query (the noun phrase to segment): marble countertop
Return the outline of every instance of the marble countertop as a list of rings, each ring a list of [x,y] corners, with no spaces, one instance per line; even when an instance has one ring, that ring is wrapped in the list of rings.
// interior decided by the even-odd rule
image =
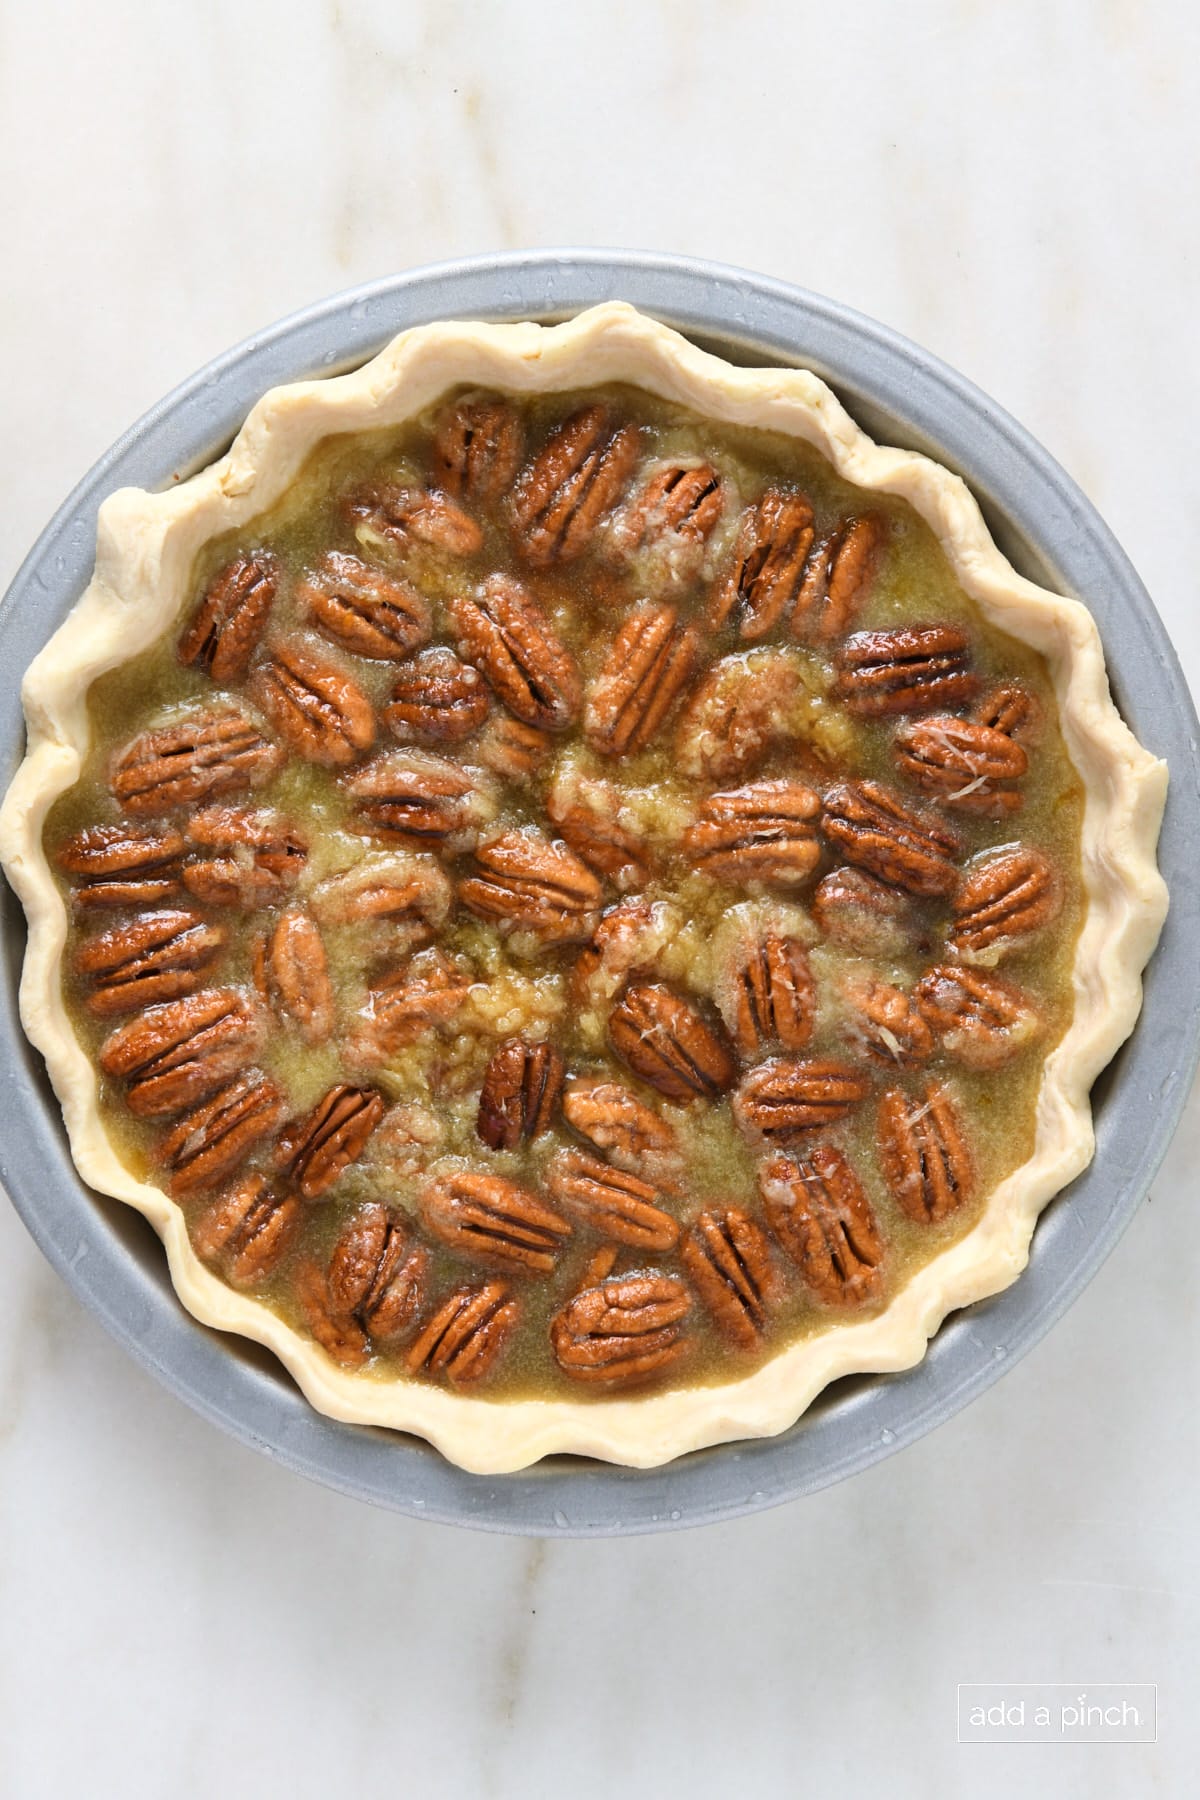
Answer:
[[[11,1798],[363,1793],[389,1787],[454,1796],[829,1794],[1109,1796],[1184,1793],[1197,1753],[1197,1278],[1193,1241],[1200,1110],[1195,1098],[1151,1198],[1089,1291],[1037,1350],[952,1423],[880,1466],[816,1498],[732,1525],[637,1541],[531,1543],[456,1532],[376,1512],[302,1482],[193,1417],[123,1356],[44,1264],[12,1212],[0,1205],[0,1791]],[[916,338],[977,381],[1046,443],[1097,502],[1148,583],[1193,680],[1200,672],[1193,428],[1200,266],[1180,238],[1196,195],[1200,120],[1191,90],[1200,26],[1178,0],[890,6],[599,4],[222,0],[186,9],[9,2],[0,8],[0,121],[7,279],[0,293],[6,367],[0,586],[72,483],[131,421],[191,370],[260,325],[334,289],[433,259],[491,249],[580,242],[678,250],[747,265],[836,296]],[[1017,1747],[956,1744],[958,1682],[1159,1683],[1157,1745]]]

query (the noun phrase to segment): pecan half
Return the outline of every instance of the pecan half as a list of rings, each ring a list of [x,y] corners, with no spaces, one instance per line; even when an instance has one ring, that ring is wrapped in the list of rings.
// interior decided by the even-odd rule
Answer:
[[[603,889],[595,876],[565,843],[549,840],[534,831],[517,829],[506,832],[477,850],[473,873],[459,883],[459,897],[473,914],[509,928],[526,931],[547,942],[568,942],[585,940],[596,927]]]
[[[563,1113],[569,1124],[622,1169],[661,1181],[675,1177],[684,1164],[675,1130],[622,1083],[602,1077],[575,1077],[570,1080],[563,1098]]]
[[[546,798],[546,813],[572,850],[599,875],[608,878],[618,889],[641,888],[649,878],[650,868],[649,854],[643,834],[629,822],[623,790],[604,780],[583,776],[572,770],[558,772]]]
[[[784,887],[799,885],[811,874],[821,856],[815,829],[822,807],[817,793],[798,780],[769,778],[713,794],[702,803],[696,821],[683,833],[683,849],[698,869],[717,880],[737,884],[759,883]]]
[[[571,1298],[551,1322],[551,1341],[559,1366],[574,1379],[602,1383],[634,1383],[658,1374],[685,1353],[688,1344],[680,1329],[691,1308],[690,1295],[678,1276],[647,1272],[608,1277]]]
[[[356,682],[342,670],[315,655],[297,643],[279,643],[271,656],[257,665],[249,684],[251,692],[293,752],[309,761],[332,767],[346,766],[371,747],[375,737],[375,721],[370,701]]]
[[[938,625],[918,628],[907,627],[889,631],[864,631],[853,635],[836,651],[833,696],[856,714],[865,718],[934,711],[967,703],[975,697],[980,682],[970,668],[970,641],[967,632],[956,626]]]
[[[452,596],[447,603],[461,657],[478,668],[496,695],[518,720],[536,729],[556,732],[566,730],[578,714],[583,691],[577,661],[561,642],[535,599],[517,580],[497,572],[489,576],[473,593]]]
[[[280,573],[277,561],[270,553],[261,550],[236,558],[215,576],[179,640],[177,652],[180,663],[204,670],[215,681],[223,684],[240,680],[261,637],[279,585]]]
[[[1015,784],[1026,772],[1028,761],[1025,751],[1008,736],[978,723],[948,715],[937,715],[907,722],[897,732],[893,742],[893,755],[898,768],[923,791],[939,798],[944,805],[995,819],[1005,818],[1023,805],[1023,797]]]
[[[1041,703],[1035,694],[1018,682],[1005,682],[993,687],[982,697],[973,715],[977,722],[989,729],[1000,732],[1029,749],[1037,742],[1041,734],[1043,715]]]
[[[608,1019],[608,1038],[615,1053],[635,1073],[669,1098],[683,1103],[699,1097],[712,1099],[733,1085],[737,1068],[724,1035],[709,1025],[692,1003],[660,983],[635,982],[628,987]]]
[[[921,1224],[939,1221],[970,1199],[974,1183],[973,1161],[957,1110],[945,1087],[932,1081],[919,1096],[892,1088],[881,1097],[877,1122],[877,1140],[882,1170],[893,1197],[907,1215]]]
[[[584,711],[584,732],[590,745],[604,755],[621,755],[643,749],[659,729],[693,670],[699,654],[699,634],[695,628],[681,623],[674,607],[665,604],[639,607],[626,618],[589,690]]]
[[[245,1174],[202,1215],[192,1230],[192,1242],[197,1253],[204,1261],[220,1265],[229,1280],[237,1287],[251,1287],[266,1279],[278,1267],[299,1225],[302,1212],[301,1202],[293,1195],[276,1193],[260,1173]]]
[[[813,550],[806,565],[793,616],[793,634],[817,643],[828,643],[844,634],[865,602],[876,573],[888,530],[886,522],[879,514],[868,514],[840,521]]]
[[[209,854],[192,856],[183,869],[183,881],[192,896],[208,904],[260,909],[278,902],[299,878],[308,854],[307,844],[291,825],[276,812],[214,805],[191,816],[185,829],[189,846]]]
[[[372,990],[344,1049],[348,1061],[365,1068],[388,1062],[400,1050],[450,1023],[466,1001],[470,986],[469,978],[437,947],[419,953]]]
[[[634,424],[614,428],[608,410],[603,405],[590,405],[575,413],[553,432],[543,448],[520,476],[513,496],[512,517],[517,541],[527,561],[536,568],[574,560],[587,549],[599,524],[620,497],[637,459],[640,433]]]
[[[964,848],[958,835],[933,813],[908,806],[882,784],[871,781],[841,783],[826,794],[822,829],[830,844],[850,862],[911,895],[942,896],[953,894],[960,878],[954,862]]]
[[[568,1212],[606,1237],[645,1251],[665,1252],[674,1248],[679,1236],[679,1225],[663,1208],[661,1191],[635,1174],[621,1170],[582,1151],[567,1148],[557,1153],[546,1167],[546,1185],[553,1198]]]
[[[484,1073],[477,1116],[477,1134],[482,1141],[494,1150],[515,1148],[523,1139],[531,1140],[549,1129],[562,1094],[565,1067],[560,1050],[546,1042],[529,1043],[519,1038],[512,1038],[501,1044],[491,1057]]]
[[[730,1208],[722,1210],[709,1209],[699,1214],[681,1243],[680,1258],[701,1300],[724,1335],[743,1348],[754,1349],[765,1331],[770,1313],[781,1296],[781,1286],[765,1233],[742,1209]]]
[[[660,590],[680,587],[696,578],[702,569],[706,542],[722,517],[726,493],[720,476],[708,463],[686,465],[673,461],[657,465],[613,517],[610,538],[612,553],[626,563],[637,559],[639,572],[649,577],[651,587]]]
[[[317,923],[297,905],[284,911],[262,942],[257,978],[260,990],[277,1015],[294,1028],[307,1045],[324,1044],[332,1034],[335,1021],[334,995],[323,941]]]
[[[495,796],[482,774],[425,750],[399,750],[377,756],[347,780],[348,790],[355,799],[360,830],[380,840],[427,849],[443,849],[453,856],[472,846],[495,810]]]
[[[502,1282],[492,1281],[479,1286],[467,1286],[454,1291],[435,1312],[407,1353],[406,1364],[411,1373],[443,1374],[456,1385],[465,1385],[483,1379],[493,1368],[520,1317],[519,1305]]]
[[[198,713],[185,720],[140,734],[115,758],[110,787],[121,805],[132,814],[152,815],[183,807],[191,807],[259,785],[275,773],[283,757],[279,748],[263,737],[257,726],[235,710]]]
[[[401,742],[438,743],[459,743],[486,721],[490,704],[487,689],[479,670],[463,661],[447,646],[438,646],[422,651],[399,667],[389,702],[383,707],[382,716],[387,729]]]
[[[761,1064],[744,1075],[732,1101],[734,1117],[751,1143],[760,1139],[785,1141],[793,1135],[837,1124],[869,1093],[870,1081],[853,1066],[829,1057],[805,1059],[779,1058]]]
[[[122,825],[95,825],[75,833],[60,846],[54,859],[75,885],[75,905],[84,908],[115,906],[152,906],[175,898],[180,894],[179,863],[185,846],[182,833],[169,829],[148,829]]]
[[[882,1285],[884,1247],[870,1204],[856,1172],[842,1153],[830,1144],[817,1144],[802,1158],[778,1152],[761,1163],[758,1180],[768,1225],[810,1289],[824,1303],[845,1308],[875,1299]]]
[[[894,958],[902,954],[912,940],[913,928],[910,902],[895,888],[854,867],[841,867],[830,872],[818,884],[812,896],[811,913],[824,935],[839,947],[860,955]]]
[[[812,508],[803,494],[770,487],[743,517],[729,568],[714,588],[709,607],[709,623],[715,630],[733,619],[742,639],[757,639],[767,634],[783,619],[797,597],[814,535]]]
[[[876,1062],[895,1068],[915,1067],[927,1060],[934,1050],[933,1034],[913,998],[900,989],[870,975],[846,979],[844,994],[852,1013],[849,1042]]]
[[[799,941],[770,931],[761,936],[751,933],[728,966],[719,969],[714,992],[722,1016],[742,1057],[756,1057],[773,1043],[789,1051],[801,1050],[812,1036],[817,992],[805,948]]]
[[[90,989],[85,1004],[96,1016],[109,1016],[141,1010],[154,1003],[174,999],[195,991],[205,971],[226,945],[226,930],[185,909],[166,909],[138,915],[127,923],[106,930],[80,944],[74,955],[74,969]]]
[[[432,552],[456,558],[472,557],[482,548],[483,534],[477,523],[444,493],[387,481],[376,481],[357,489],[346,502],[346,511],[368,533],[384,538],[403,553]]]
[[[562,1247],[573,1231],[569,1223],[536,1195],[512,1181],[490,1173],[468,1170],[436,1177],[421,1193],[419,1204],[424,1221],[431,1232],[451,1249],[540,1273],[551,1273]]]
[[[280,1137],[275,1158],[304,1199],[313,1200],[325,1193],[360,1156],[385,1110],[384,1098],[375,1090],[336,1083],[304,1117],[291,1122]]]
[[[576,999],[581,1005],[598,1006],[612,999],[629,974],[649,972],[663,950],[683,926],[680,914],[668,903],[630,896],[608,909],[601,918],[589,943],[580,952],[573,972],[572,987]]]
[[[553,740],[545,734],[502,711],[492,714],[476,745],[479,761],[494,773],[514,783],[527,783],[533,778],[552,748]]]
[[[954,920],[949,940],[957,953],[969,960],[993,962],[1053,921],[1062,908],[1062,885],[1054,866],[1039,852],[1019,845],[984,858],[966,871],[953,901]]]
[[[380,1341],[396,1340],[414,1324],[422,1304],[427,1280],[429,1259],[426,1251],[412,1242],[405,1222],[380,1202],[370,1202],[348,1221],[335,1243],[328,1270],[327,1287],[332,1308],[337,1314],[356,1318],[371,1338]]]
[[[1018,988],[996,976],[955,965],[939,965],[926,972],[915,990],[916,1003],[924,1019],[948,1053],[970,1068],[984,1070],[996,1069],[1011,1060],[1042,1032],[1042,1023],[1033,1001]]]
[[[358,864],[326,880],[311,892],[310,901],[314,914],[325,926],[372,925],[372,941],[382,940],[392,954],[427,942],[447,919],[452,897],[451,884],[443,871],[431,858],[402,854],[367,854]]]
[[[682,713],[676,729],[676,762],[683,775],[726,781],[740,774],[779,740],[789,738],[794,730],[795,704],[801,692],[801,676],[793,650],[761,649],[720,658],[704,675]]]
[[[432,450],[432,470],[435,483],[453,497],[484,508],[495,506],[509,491],[520,467],[525,440],[521,418],[505,400],[491,394],[467,395],[443,413],[437,424]]]
[[[135,1115],[145,1117],[167,1115],[184,1109],[249,1065],[261,1045],[261,1019],[244,995],[233,989],[208,989],[149,1008],[143,1015],[116,1028],[103,1042],[97,1057],[104,1074],[126,1085],[126,1103]]]
[[[336,1312],[331,1301],[325,1272],[309,1258],[305,1258],[292,1272],[292,1283],[312,1337],[334,1361],[348,1368],[359,1368],[369,1359],[370,1343],[358,1319]]]
[[[344,648],[368,660],[400,659],[428,640],[431,629],[430,603],[412,584],[345,552],[331,551],[297,587],[296,596],[317,628]]]
[[[178,1198],[215,1185],[234,1172],[249,1154],[276,1131],[287,1109],[284,1097],[274,1081],[254,1068],[240,1074],[183,1116],[163,1138],[158,1155],[169,1174],[169,1191]]]

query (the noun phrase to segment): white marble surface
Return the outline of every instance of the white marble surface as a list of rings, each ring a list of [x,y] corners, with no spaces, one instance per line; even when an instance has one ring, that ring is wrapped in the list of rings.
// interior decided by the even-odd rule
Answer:
[[[1195,1103],[1153,1195],[1099,1279],[1043,1345],[964,1415],[885,1465],[813,1500],[728,1527],[636,1542],[531,1544],[456,1533],[374,1512],[294,1479],[191,1416],[124,1358],[43,1264],[13,1214],[0,1206],[0,1792],[15,1799],[403,1792],[500,1796],[801,1795],[1181,1795],[1191,1790],[1198,1740],[1195,1198],[1200,1109]],[[1046,441],[1102,508],[1147,580],[1193,675],[1200,673],[1194,432],[1200,280],[1193,235],[1200,125],[1191,85],[1200,39],[1194,9],[1160,0],[937,0],[915,4],[602,4],[210,0],[202,7],[8,0],[0,8],[4,394],[0,579],[6,579],[64,491],[121,430],[180,377],[257,326],[337,287],[450,254],[553,243],[627,244],[708,254],[809,284],[891,322],[975,378]],[[956,1748],[955,1683],[987,1680],[1158,1681],[1162,1719],[1156,1748]]]

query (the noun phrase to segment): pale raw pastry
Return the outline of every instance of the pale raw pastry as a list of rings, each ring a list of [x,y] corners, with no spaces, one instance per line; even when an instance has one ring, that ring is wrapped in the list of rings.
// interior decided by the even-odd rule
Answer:
[[[463,1468],[488,1474],[519,1469],[552,1452],[572,1452],[645,1468],[726,1439],[775,1434],[792,1424],[827,1383],[848,1373],[897,1371],[918,1362],[947,1312],[1005,1288],[1023,1270],[1039,1210],[1088,1164],[1094,1149],[1088,1090],[1135,1024],[1141,1001],[1141,973],[1160,932],[1168,898],[1154,861],[1168,771],[1135,741],[1111,703],[1097,629],[1085,607],[1025,581],[998,551],[964,482],[921,455],[874,445],[820,380],[805,371],[732,368],[624,304],[603,304],[560,326],[440,323],[408,330],[359,371],[273,390],[255,406],[229,452],[211,467],[160,495],[122,489],[100,509],[96,571],[90,587],[24,677],[29,751],[0,810],[0,857],[30,922],[20,1001],[26,1033],[46,1058],[81,1176],[95,1188],[138,1207],[164,1239],[177,1292],[198,1320],[268,1345],[318,1409],[334,1418],[418,1432]],[[987,622],[1036,650],[1050,671],[1065,747],[1084,790],[1081,864],[1085,912],[1074,955],[1072,1021],[1042,1065],[1032,1154],[993,1189],[973,1227],[921,1265],[872,1317],[844,1317],[783,1347],[750,1372],[713,1384],[579,1398],[504,1399],[344,1368],[260,1300],[223,1282],[194,1252],[181,1207],[159,1187],[135,1178],[110,1141],[99,1111],[97,1077],[69,1019],[61,980],[69,917],[42,843],[49,808],[78,780],[92,737],[86,696],[92,683],[176,630],[203,546],[250,523],[280,501],[317,445],[332,435],[384,430],[425,413],[446,393],[472,387],[524,397],[626,383],[722,426],[777,432],[815,447],[856,490],[904,499],[934,533],[956,580]],[[711,953],[671,930],[663,934],[663,962]],[[795,916],[787,896],[750,907],[749,920]],[[744,925],[740,913],[717,935],[717,950]],[[642,796],[642,823],[664,803]],[[522,1003],[517,975],[499,992]]]

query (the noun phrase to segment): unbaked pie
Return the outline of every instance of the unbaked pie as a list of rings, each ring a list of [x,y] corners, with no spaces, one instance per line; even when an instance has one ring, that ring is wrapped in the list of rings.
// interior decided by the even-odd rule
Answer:
[[[164,495],[119,492],[103,508],[94,584],[27,676],[30,753],[3,808],[3,859],[31,920],[23,1015],[51,1070],[84,1178],[143,1209],[165,1238],[178,1291],[197,1317],[270,1344],[323,1411],[423,1433],[466,1467],[500,1471],[562,1449],[647,1465],[713,1440],[783,1429],[836,1374],[911,1364],[948,1310],[1006,1285],[1022,1268],[1036,1213],[1091,1157],[1089,1085],[1132,1025],[1165,900],[1152,858],[1166,777],[1113,711],[1094,627],[1084,607],[1033,588],[1001,559],[962,483],[919,455],[874,447],[810,374],[731,368],[624,306],[605,306],[557,328],[444,324],[409,331],[358,373],[268,394],[222,461]]]

